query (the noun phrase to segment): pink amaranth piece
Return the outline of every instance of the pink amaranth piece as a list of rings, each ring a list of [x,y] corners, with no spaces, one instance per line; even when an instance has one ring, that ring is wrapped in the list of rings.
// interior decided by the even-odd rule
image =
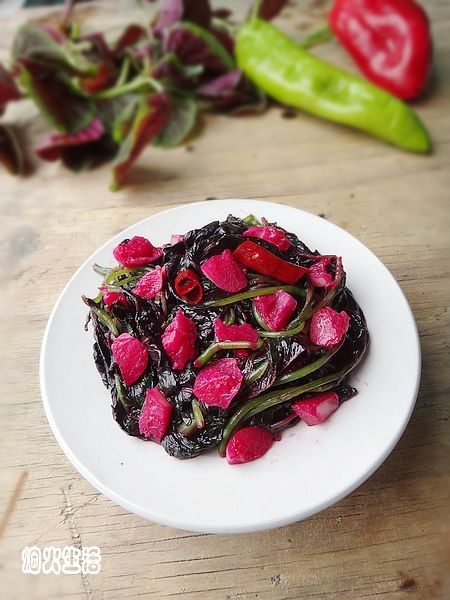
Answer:
[[[169,427],[173,406],[166,398],[157,387],[146,389],[146,398],[142,407],[139,418],[139,429],[140,433],[147,437],[150,437],[160,443],[165,436]]]
[[[128,306],[128,301],[125,295],[121,292],[110,290],[105,286],[102,286],[99,288],[102,293],[103,302],[106,306],[110,306],[114,304],[119,303],[123,304],[124,306]]]
[[[145,371],[148,363],[148,351],[145,345],[140,341],[128,333],[123,333],[116,338],[111,344],[111,348],[114,360],[118,366],[124,382],[127,387],[136,382]]]
[[[162,255],[164,249],[153,246],[149,240],[140,236],[135,236],[130,239],[122,241],[113,251],[113,255],[116,260],[125,267],[129,268],[147,265],[159,259]]]
[[[332,413],[336,411],[339,406],[339,398],[337,393],[333,392],[325,392],[307,399],[298,401],[292,405],[292,408],[297,415],[309,426],[319,424],[328,418]]]
[[[285,251],[289,249],[291,245],[291,243],[284,232],[280,229],[276,227],[272,226],[253,226],[244,231],[243,235],[249,237],[254,237],[262,239],[270,243],[278,248],[282,251]]]
[[[214,321],[214,330],[216,341],[226,341],[237,342],[241,341],[253,343],[254,344],[258,342],[259,338],[259,333],[248,323],[237,325],[238,324],[228,325],[222,322],[220,318],[216,318]]]
[[[137,282],[132,291],[138,296],[152,301],[163,289],[166,277],[166,268],[157,266],[153,270],[141,277]]]
[[[262,427],[256,426],[250,426],[239,430],[233,434],[226,448],[226,459],[229,464],[242,464],[259,458],[265,454],[273,444],[273,437],[270,431]]]
[[[198,374],[195,381],[193,391],[196,397],[205,404],[223,408],[227,408],[239,391],[243,380],[243,375],[235,358],[223,358],[212,363],[201,369]]]
[[[311,320],[309,333],[311,341],[315,344],[322,347],[331,347],[335,346],[341,342],[348,330],[350,319],[349,315],[344,311],[338,312],[329,307],[325,307],[315,312]]]
[[[266,325],[273,331],[281,331],[286,329],[292,315],[296,309],[297,303],[295,299],[290,294],[283,290],[278,290],[275,294],[260,296],[254,298],[254,306]]]
[[[226,249],[220,254],[213,256],[205,261],[201,266],[202,273],[216,285],[220,289],[232,293],[237,292],[245,288],[248,283],[245,273],[235,260],[230,250]]]
[[[181,308],[180,308],[162,335],[162,343],[165,351],[171,360],[173,369],[181,371],[185,368],[186,364],[196,356],[197,328],[194,322],[189,318],[185,316]]]
[[[325,257],[315,263],[310,267],[308,275],[309,280],[313,286],[321,288],[330,289],[336,287],[337,283],[330,272],[326,269],[333,262],[333,257]]]

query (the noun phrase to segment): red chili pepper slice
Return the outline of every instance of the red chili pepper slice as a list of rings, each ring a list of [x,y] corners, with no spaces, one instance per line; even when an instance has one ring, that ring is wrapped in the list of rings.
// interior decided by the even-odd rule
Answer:
[[[245,241],[232,253],[235,260],[247,268],[252,270],[260,274],[271,276],[281,282],[288,284],[295,284],[309,269],[291,263],[278,257],[258,244],[251,241]]]
[[[192,304],[197,304],[203,299],[203,289],[198,276],[195,272],[190,269],[186,269],[179,272],[175,278],[174,285],[176,292],[180,298]]]
[[[349,52],[363,73],[376,84],[403,99],[414,99],[423,91],[429,78],[432,53],[431,33],[427,15],[421,6],[413,0],[336,0],[329,14],[329,24],[332,31]]]

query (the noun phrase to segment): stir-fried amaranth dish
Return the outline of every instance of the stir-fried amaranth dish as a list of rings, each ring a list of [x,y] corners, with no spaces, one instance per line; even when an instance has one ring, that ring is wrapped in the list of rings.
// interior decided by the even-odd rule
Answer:
[[[215,447],[232,464],[248,462],[265,454],[285,429],[301,420],[310,426],[321,423],[357,392],[347,381],[347,376],[361,360],[368,345],[369,335],[363,313],[345,284],[345,271],[340,257],[311,251],[297,236],[264,219],[258,221],[253,215],[240,219],[230,215],[224,222],[216,221],[182,235],[174,235],[167,245],[157,248],[145,237],[138,236],[123,240],[112,252],[119,265],[113,268],[93,267],[104,279],[94,300],[84,297],[94,332],[94,360],[104,384],[111,391],[113,416],[122,429],[130,435],[160,443],[168,454],[181,459],[191,458]]]

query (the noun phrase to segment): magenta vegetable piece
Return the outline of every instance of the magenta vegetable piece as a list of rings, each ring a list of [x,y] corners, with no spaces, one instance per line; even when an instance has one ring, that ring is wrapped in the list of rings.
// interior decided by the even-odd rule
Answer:
[[[148,363],[148,352],[146,346],[133,336],[127,333],[123,333],[114,340],[111,346],[113,357],[118,366],[124,382],[127,387],[136,382],[144,372]]]
[[[233,434],[226,448],[226,459],[229,464],[242,464],[259,458],[265,454],[269,449],[274,441],[271,432],[265,428],[257,426],[250,426],[239,430]]]
[[[332,413],[336,411],[339,406],[339,398],[337,393],[333,392],[325,392],[307,399],[298,401],[292,405],[292,408],[297,415],[309,426],[319,424],[328,418]]]
[[[158,247],[154,247],[149,240],[140,236],[134,236],[133,238],[123,241],[113,250],[113,254],[116,260],[125,267],[129,268],[147,265],[155,261],[161,257],[164,249]]]
[[[322,347],[333,347],[340,343],[348,330],[350,319],[349,315],[344,311],[338,312],[329,307],[325,307],[316,311],[311,319],[310,328],[310,338],[313,343]]]
[[[193,389],[195,396],[205,404],[223,408],[227,408],[239,391],[243,380],[243,375],[235,358],[223,358],[212,363],[201,369],[196,378]]]
[[[166,398],[157,387],[146,389],[146,398],[142,407],[139,418],[139,429],[140,433],[157,441],[160,443],[165,436],[169,427],[173,406]]]
[[[297,302],[290,294],[283,290],[279,290],[274,294],[263,296],[259,296],[254,299],[254,306],[266,325],[273,331],[281,331],[286,329],[290,319],[296,308]]]
[[[128,301],[125,295],[121,292],[110,290],[105,286],[101,286],[100,289],[102,293],[103,302],[106,306],[110,306],[114,304],[119,303],[123,304],[124,306],[128,306]]]
[[[228,325],[222,322],[220,318],[216,318],[214,321],[214,327],[215,337],[217,341],[224,341],[239,342],[241,341],[253,343],[257,343],[259,338],[258,332],[249,324],[245,324],[237,325],[238,324]]]
[[[331,274],[327,269],[333,260],[333,257],[325,257],[315,263],[310,267],[308,275],[309,280],[313,286],[321,288],[330,289],[336,287],[337,283]]]
[[[166,328],[162,336],[162,342],[164,349],[171,360],[172,364],[174,370],[183,370],[188,362],[197,356],[196,348],[197,334],[197,329],[195,323],[189,318],[185,316],[181,308],[180,308],[170,323]]]
[[[277,247],[282,251],[285,251],[289,249],[291,245],[291,243],[284,232],[278,228],[273,226],[253,226],[244,231],[243,235],[249,237],[254,237],[262,239],[268,242]]]
[[[163,289],[166,278],[166,268],[157,266],[152,271],[142,276],[137,282],[133,289],[133,293],[142,298],[149,300],[153,300]]]
[[[237,292],[245,288],[248,284],[246,276],[242,269],[234,259],[230,250],[226,249],[220,254],[213,256],[205,261],[201,266],[202,273],[216,285],[220,289],[232,293]]]

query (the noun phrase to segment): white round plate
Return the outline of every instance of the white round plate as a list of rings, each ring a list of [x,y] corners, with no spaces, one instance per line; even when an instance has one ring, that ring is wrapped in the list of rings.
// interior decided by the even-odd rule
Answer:
[[[420,376],[420,347],[415,322],[407,300],[389,271],[363,244],[340,228],[319,217],[291,207],[267,202],[231,199],[196,203],[159,213],[128,228],[107,242],[80,267],[64,289],[51,314],[43,340],[40,369],[41,389],[45,411],[55,436],[70,461],[90,483],[116,503],[147,519],[185,530],[214,533],[238,533],[273,528],[304,519],[328,507],[354,490],[376,470],[391,452],[406,427],[416,399]],[[322,424],[311,428],[301,423],[283,433],[281,440],[260,460],[230,467],[214,450],[195,459],[181,461],[167,455],[160,446],[127,436],[112,418],[109,393],[103,386],[92,359],[92,331],[84,332],[86,310],[80,295],[95,296],[101,278],[92,270],[92,264],[113,265],[112,249],[123,239],[135,235],[147,236],[156,245],[166,244],[172,233],[181,233],[227,217],[230,213],[241,218],[250,213],[266,218],[295,233],[310,247],[324,253],[342,255],[348,284],[366,315],[371,338],[369,351],[351,381],[360,392]]]

